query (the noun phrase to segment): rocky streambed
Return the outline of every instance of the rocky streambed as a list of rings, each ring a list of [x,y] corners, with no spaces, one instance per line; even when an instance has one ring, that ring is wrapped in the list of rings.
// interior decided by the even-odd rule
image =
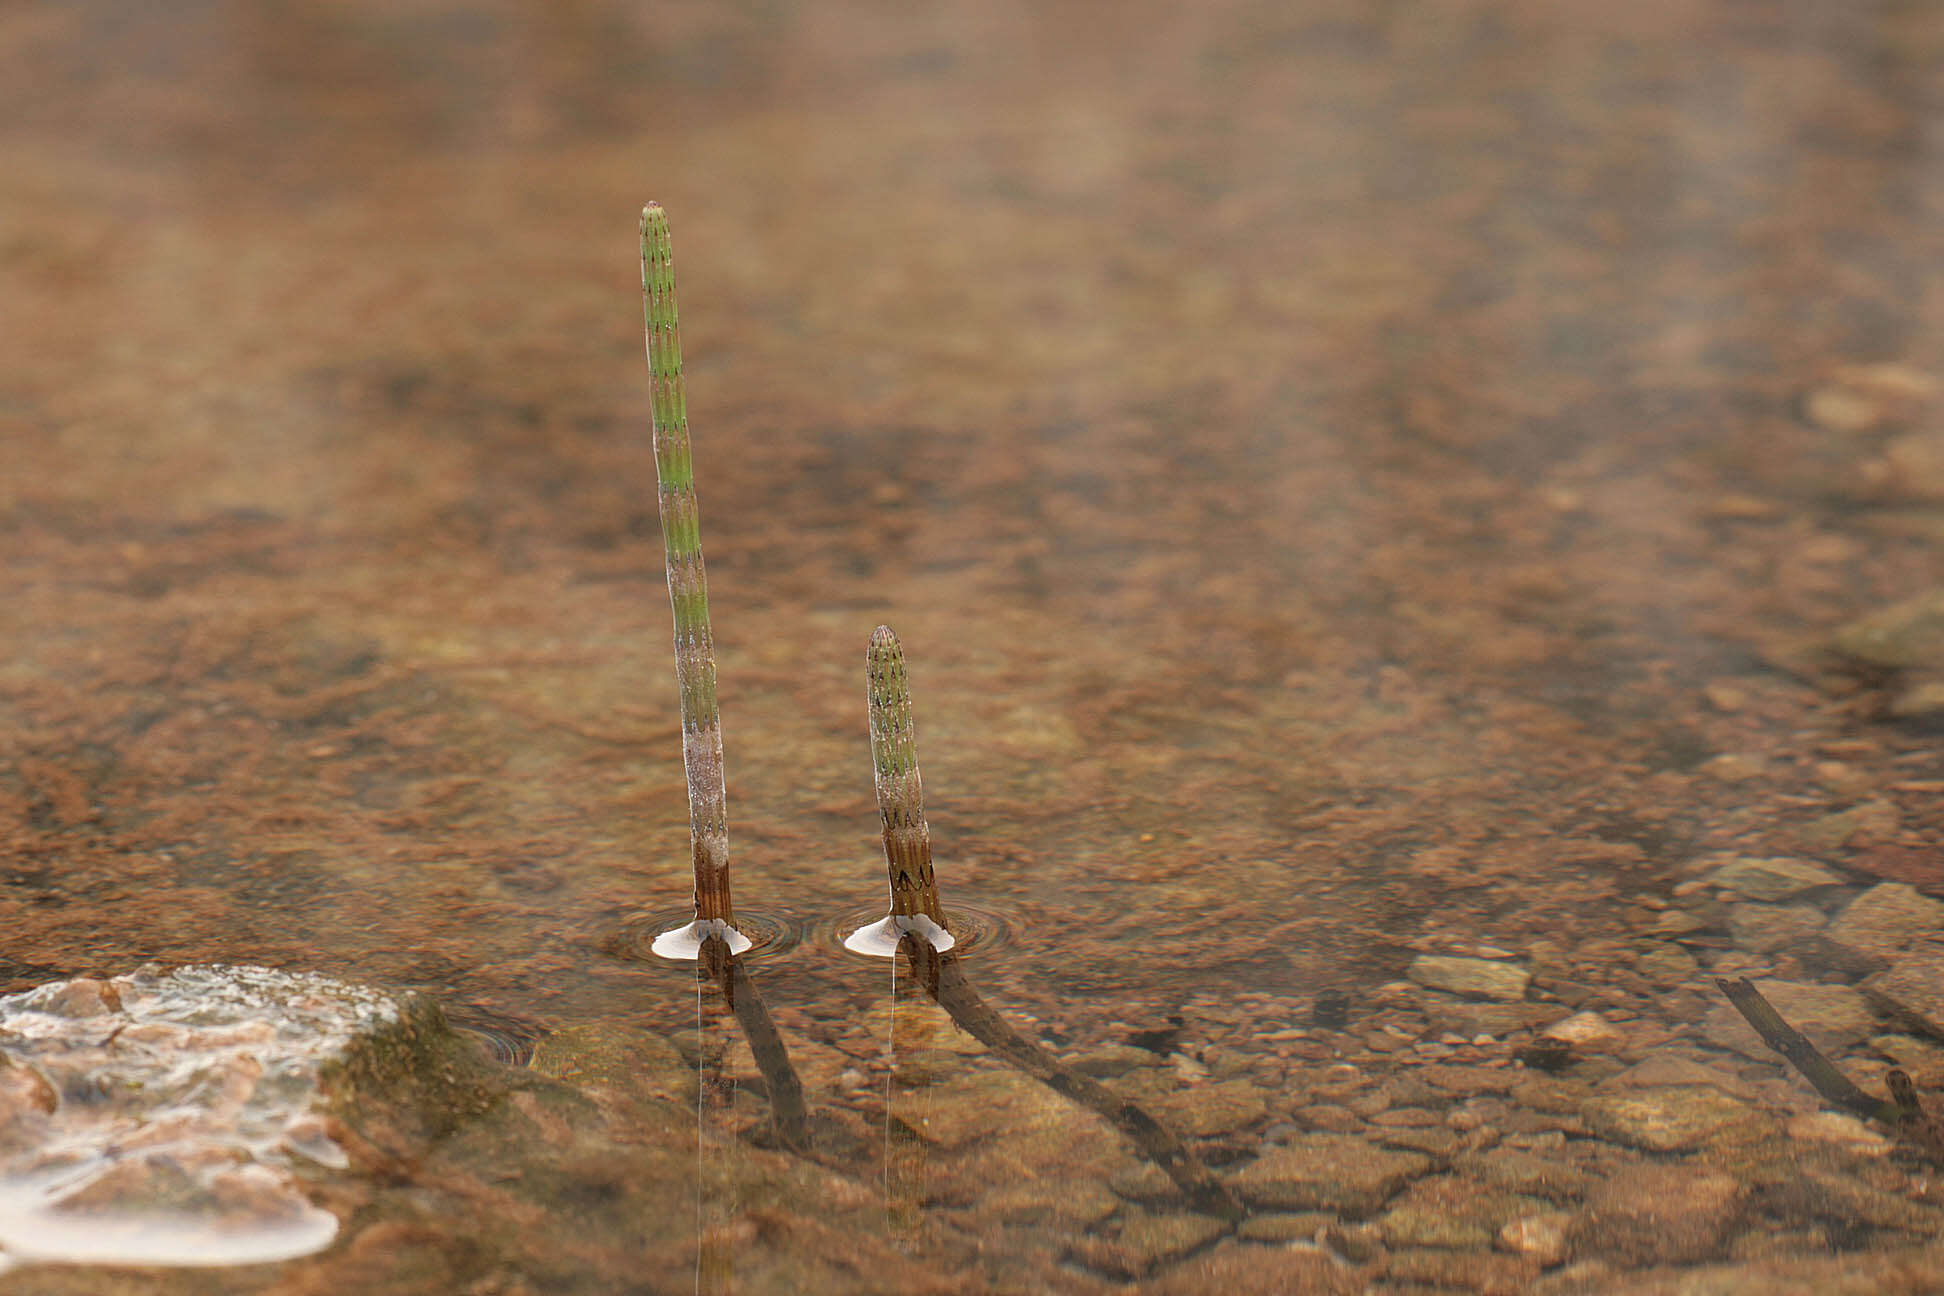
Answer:
[[[1250,1208],[1239,1226],[1189,1211],[1172,1182],[1097,1118],[991,1055],[907,985],[848,1017],[781,1003],[776,1014],[813,1106],[813,1146],[791,1152],[770,1136],[763,1078],[730,1019],[701,1004],[696,1026],[671,1033],[618,1019],[569,1024],[541,1041],[528,1067],[503,1066],[429,1003],[331,979],[252,968],[192,967],[55,983],[0,1001],[2,1293],[693,1291],[699,1274],[742,1291],[1611,1292],[1935,1291],[1944,1281],[1944,1181],[1888,1129],[1828,1109],[1717,993],[1714,976],[1747,976],[1855,1082],[1878,1093],[1892,1065],[1908,1071],[1933,1105],[1944,1082],[1944,903],[1897,882],[1862,886],[1811,858],[1696,859],[1663,894],[1639,896],[1632,935],[1510,949],[1455,944],[1418,956],[1405,978],[1345,995],[1195,994],[1161,1027],[1070,1012],[1071,1037],[1020,1012],[1012,1020],[1179,1132]]]

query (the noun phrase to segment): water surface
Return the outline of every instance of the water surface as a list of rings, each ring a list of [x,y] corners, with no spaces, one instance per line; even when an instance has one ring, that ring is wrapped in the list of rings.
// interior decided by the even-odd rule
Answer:
[[[613,5],[18,5],[6,16],[0,280],[15,325],[0,360],[0,697],[5,989],[153,961],[263,963],[433,993],[453,1017],[516,1044],[601,1020],[661,1034],[695,1027],[692,979],[625,956],[631,924],[685,900],[686,826],[638,305],[635,214],[652,197],[672,213],[721,684],[738,902],[806,933],[757,973],[820,1103],[880,1132],[889,973],[836,951],[828,933],[882,898],[864,720],[863,647],[879,621],[905,640],[944,897],[1004,918],[1007,944],[967,964],[987,998],[1067,1057],[1142,1037],[1158,1066],[1121,1076],[1237,1174],[1286,1139],[1399,1109],[1450,1114],[1490,1098],[1487,1125],[1606,1182],[1651,1160],[1475,1075],[1412,1098],[1414,1066],[1525,1074],[1513,1052],[1558,1017],[1601,1010],[1627,1037],[1568,1086],[1661,1056],[1709,1066],[1779,1130],[1816,1102],[1776,1058],[1723,1051],[1711,973],[1848,986],[1817,925],[1879,881],[1941,891],[1936,728],[1885,714],[1897,681],[1816,652],[1835,628],[1944,579],[1944,320],[1929,278],[1941,258],[1940,15],[1922,7],[1494,5]],[[1140,1165],[1083,1111],[1053,1107],[933,1142],[915,1221],[882,1209],[884,1164],[853,1177],[901,1288],[1101,1291],[1126,1276],[1192,1291],[1241,1247],[1107,1192],[1070,1211],[992,1186],[1002,1173],[1090,1183]],[[693,1287],[694,1229],[648,1243],[565,1188],[536,1207],[445,1185],[459,1206],[404,1228],[368,1204],[323,1259],[193,1280],[252,1290],[610,1290],[646,1247],[641,1291]],[[1782,1183],[1705,1141],[1665,1156],[1730,1168],[1734,1216],[1687,1252],[1585,1242],[1609,1283],[1657,1264],[1854,1262],[1934,1241],[1939,1202],[1885,1169],[1870,1186],[1920,1214],[1784,1208]],[[829,1186],[730,1139],[719,1152],[763,1206],[725,1196],[744,1287],[860,1289],[809,1227]],[[1521,1290],[1537,1262],[1383,1220],[1383,1204],[1340,1212],[1388,1262],[1379,1285]],[[1746,935],[1762,914],[1696,882],[1732,856],[1808,858],[1839,872],[1790,940]],[[1403,980],[1420,953],[1511,960],[1535,978],[1509,1016]],[[629,1201],[689,1209],[692,1160],[617,1170]],[[1012,1079],[989,1057],[940,1087],[929,1121]],[[1882,1018],[1843,1046],[1862,1080],[1894,1061],[1868,1035],[1916,1036]],[[1260,1099],[1225,1124],[1194,1093],[1238,1080]],[[1040,1162],[1031,1129],[1060,1111],[1072,1163]],[[1504,1208],[1599,1214],[1588,1186]],[[575,1256],[534,1277],[562,1218],[577,1218]],[[1344,1030],[1310,1024],[1327,993],[1349,997]],[[1126,1244],[1128,1229],[1185,1229],[1182,1243]],[[627,1136],[692,1151],[692,1128]],[[1670,940],[1670,908],[1703,924]]]

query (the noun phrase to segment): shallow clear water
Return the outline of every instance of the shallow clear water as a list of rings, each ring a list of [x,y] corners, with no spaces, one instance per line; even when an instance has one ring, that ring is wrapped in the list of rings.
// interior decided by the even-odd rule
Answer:
[[[1938,103],[1944,20],[1926,8],[1777,11],[1762,5],[1247,5],[626,6],[588,5],[15,6],[0,23],[11,88],[0,140],[0,284],[17,323],[0,355],[0,825],[5,989],[162,962],[253,962],[429,993],[518,1062],[542,1039],[604,1023],[697,1051],[694,978],[640,957],[644,922],[687,898],[685,812],[638,311],[635,214],[652,197],[672,213],[721,684],[738,905],[791,938],[752,968],[821,1112],[867,1142],[847,1176],[735,1138],[766,1109],[744,1082],[697,1179],[695,1107],[606,1071],[602,1116],[356,1188],[319,1189],[346,1223],[322,1258],[217,1275],[124,1274],[129,1290],[689,1290],[729,1253],[743,1289],[1216,1289],[1233,1262],[1276,1282],[1487,1291],[1580,1280],[1606,1290],[1707,1263],[1841,1273],[1940,1275],[1935,1179],[1875,1147],[1791,1130],[1817,1106],[1805,1083],[1725,1020],[1715,974],[1843,990],[1829,1049],[1865,1085],[1896,1063],[1938,1086],[1937,1040],[1856,985],[1877,970],[1829,925],[1883,882],[1939,896],[1944,766],[1924,665],[1877,665],[1830,648],[1835,631],[1944,579]],[[885,1097],[891,973],[835,946],[883,898],[863,712],[865,642],[881,621],[905,641],[943,898],[1004,928],[966,967],[987,1002],[1068,1060],[1139,1040],[1146,1058],[1096,1064],[1231,1176],[1321,1136],[1426,1159],[1372,1193],[1225,1236],[1136,1185],[1142,1163],[1099,1121],[980,1056]],[[1600,1103],[1666,1089],[1727,1094],[1740,1108],[1678,1148],[1628,1143]],[[1425,989],[1405,975],[1421,954],[1485,957],[1531,974],[1513,1006]],[[1551,1075],[1519,1060],[1541,1031],[1586,1010],[1618,1032]],[[1814,861],[1837,881],[1752,895],[1718,878],[1734,857]],[[1659,1195],[1714,1223],[1677,1245],[1627,1211]],[[1556,1214],[1572,1240],[1563,1259],[1499,1239],[1505,1224]],[[0,1290],[39,1290],[106,1279],[26,1268]],[[913,999],[912,1030],[963,1043]],[[1936,934],[1919,906],[1896,956]]]

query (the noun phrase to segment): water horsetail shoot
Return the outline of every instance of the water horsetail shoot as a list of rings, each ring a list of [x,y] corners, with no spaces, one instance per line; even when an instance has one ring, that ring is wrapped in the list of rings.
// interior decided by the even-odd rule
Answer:
[[[906,664],[901,644],[887,625],[874,630],[867,656],[869,722],[877,796],[890,881],[891,912],[885,919],[854,932],[844,943],[855,952],[905,957],[916,980],[959,1026],[1015,1068],[1108,1121],[1147,1158],[1169,1175],[1194,1209],[1234,1223],[1247,1214],[1238,1198],[1169,1130],[1139,1106],[1059,1062],[1050,1052],[1016,1032],[964,978],[954,938],[945,929],[931,858],[929,829],[925,820]]]
[[[907,934],[920,937],[941,953],[955,945],[939,903],[931,858],[929,829],[924,816],[922,783],[916,755],[915,734],[904,651],[894,631],[882,624],[874,630],[867,654],[867,679],[869,730],[883,843],[888,867],[891,910],[885,919],[852,932],[843,944],[855,953],[895,958],[900,939]]]
[[[731,900],[722,741],[716,692],[716,675],[682,367],[673,263],[667,218],[659,204],[650,202],[641,212],[640,241],[647,356],[650,370],[653,436],[668,587],[673,613],[676,672],[679,687],[694,881],[694,920],[686,926],[662,933],[652,943],[654,953],[671,959],[696,960],[706,937],[719,936],[734,954],[748,950],[753,942],[736,928]]]

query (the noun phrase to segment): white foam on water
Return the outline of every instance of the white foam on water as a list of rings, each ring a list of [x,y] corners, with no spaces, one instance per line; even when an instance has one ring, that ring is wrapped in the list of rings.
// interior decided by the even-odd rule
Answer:
[[[688,924],[660,934],[652,942],[651,949],[657,956],[676,961],[698,962],[702,945],[707,937],[714,936],[725,940],[732,955],[742,953],[753,947],[753,940],[721,919],[698,919]]]
[[[914,935],[930,944],[939,953],[953,949],[957,939],[946,929],[924,914],[902,915],[892,914],[877,922],[858,929],[844,940],[844,947],[852,952],[877,957],[892,958],[897,954],[901,938],[906,934]]]
[[[0,1273],[21,1263],[72,1263],[212,1267],[282,1261],[320,1251],[333,1241],[340,1225],[331,1213],[305,1203],[300,1217],[279,1224],[229,1228],[198,1215],[161,1212],[133,1215],[65,1211],[0,1193],[0,1246],[7,1253],[0,1261]]]

